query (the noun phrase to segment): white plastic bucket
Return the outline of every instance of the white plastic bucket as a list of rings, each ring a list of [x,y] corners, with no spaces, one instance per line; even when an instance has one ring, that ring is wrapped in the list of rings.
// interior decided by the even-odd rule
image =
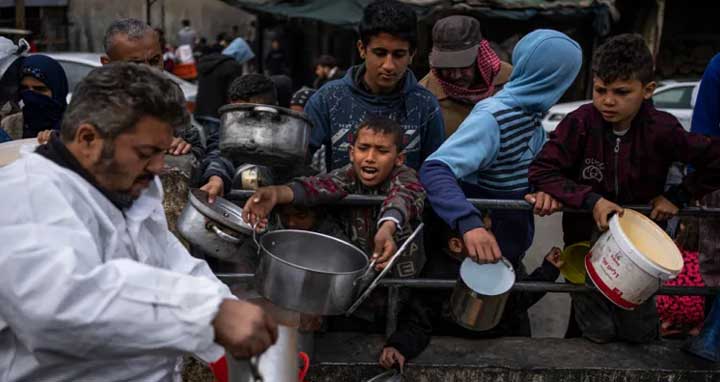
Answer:
[[[650,298],[658,289],[663,280],[675,278],[683,268],[683,258],[678,248],[668,235],[650,219],[636,211],[625,209],[622,217],[616,215],[611,218],[608,231],[602,234],[585,258],[585,265],[588,276],[603,295],[616,305],[624,309],[632,310]]]

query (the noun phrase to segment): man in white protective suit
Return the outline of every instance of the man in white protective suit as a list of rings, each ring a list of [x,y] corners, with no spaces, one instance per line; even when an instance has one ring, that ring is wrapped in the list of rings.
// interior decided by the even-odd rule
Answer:
[[[75,89],[58,135],[53,135],[47,144],[21,151],[20,158],[0,170],[0,381],[179,381],[179,358],[188,353],[208,362],[216,361],[226,351],[237,358],[247,358],[265,351],[277,338],[277,325],[257,306],[234,299],[228,288],[215,277],[205,262],[192,257],[168,229],[162,205],[163,192],[157,175],[164,166],[163,158],[172,141],[174,129],[187,124],[189,118],[180,89],[155,69],[135,64],[117,63],[93,70]]]

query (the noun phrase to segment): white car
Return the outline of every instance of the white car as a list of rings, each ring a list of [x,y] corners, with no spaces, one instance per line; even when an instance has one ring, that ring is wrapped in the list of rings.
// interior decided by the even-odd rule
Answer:
[[[693,109],[697,95],[697,90],[699,86],[699,81],[666,81],[659,84],[653,95],[653,101],[656,108],[674,115],[679,121],[685,130],[690,131]],[[585,100],[558,104],[552,107],[545,116],[542,121],[543,128],[548,132],[554,131],[557,126],[566,115],[583,105],[592,102],[591,100]]]
[[[70,102],[73,90],[78,83],[92,70],[103,65],[100,60],[102,54],[98,53],[64,52],[55,52],[51,53],[45,52],[40,52],[58,61],[63,68],[66,74],[70,91],[67,97],[68,104]],[[197,86],[170,73],[164,72],[171,80],[179,85],[185,96],[189,111],[193,111],[197,94]]]

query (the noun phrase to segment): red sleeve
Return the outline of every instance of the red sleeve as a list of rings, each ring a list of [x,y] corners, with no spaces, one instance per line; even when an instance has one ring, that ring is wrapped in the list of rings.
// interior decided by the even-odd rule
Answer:
[[[597,200],[591,186],[579,184],[575,181],[584,157],[584,150],[587,134],[582,119],[571,113],[560,123],[554,132],[550,133],[550,137],[530,167],[528,177],[535,189],[549,194],[566,205],[576,208],[581,208],[586,199],[593,194],[593,199]]]

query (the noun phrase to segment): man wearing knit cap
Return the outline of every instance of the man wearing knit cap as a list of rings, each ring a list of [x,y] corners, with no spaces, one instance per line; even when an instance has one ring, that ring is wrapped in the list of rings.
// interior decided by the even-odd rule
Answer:
[[[508,80],[513,67],[509,64],[501,61],[491,47],[488,41],[483,38],[480,29],[480,23],[473,17],[456,15],[441,19],[434,25],[432,33],[433,47],[429,58],[431,70],[419,83],[436,96],[440,104],[444,120],[446,138],[456,131],[460,124],[468,115],[476,103],[495,94]]]

